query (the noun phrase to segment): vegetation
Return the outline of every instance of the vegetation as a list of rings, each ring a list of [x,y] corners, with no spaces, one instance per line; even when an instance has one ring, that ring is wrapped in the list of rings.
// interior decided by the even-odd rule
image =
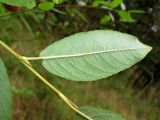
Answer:
[[[75,119],[101,120],[128,119],[121,114],[131,119],[157,119],[159,108],[156,106],[159,98],[155,96],[153,99],[149,99],[150,95],[155,95],[159,87],[154,85],[158,78],[159,73],[157,72],[159,68],[155,68],[154,72],[149,72],[155,67],[151,66],[147,66],[149,59],[155,64],[159,64],[158,60],[159,58],[157,54],[158,48],[153,42],[145,41],[144,42],[153,46],[155,50],[149,55],[150,57],[132,68],[124,72],[118,74],[114,77],[108,77],[130,67],[144,58],[152,48],[142,43],[135,37],[124,33],[124,31],[144,39],[140,37],[145,29],[130,30],[132,25],[138,27],[141,25],[140,18],[145,18],[144,14],[148,15],[147,11],[136,6],[138,2],[133,3],[135,9],[131,8],[132,4],[122,0],[104,1],[99,0],[89,1],[59,1],[55,0],[51,1],[18,1],[14,2],[1,0],[0,14],[1,30],[0,53],[2,58],[6,63],[10,78],[12,81],[12,91],[14,98],[14,106],[12,119],[68,119],[66,120]],[[1,73],[0,77],[1,81],[1,96],[5,96],[8,101],[4,100],[4,97],[0,98],[1,107],[0,118],[6,120],[11,119],[11,97],[12,99],[9,82],[3,62],[1,60],[0,67]],[[33,80],[38,78],[62,99],[69,107],[68,108],[51,94],[51,90]],[[23,70],[17,61],[9,57],[12,53],[27,69]],[[47,74],[44,69],[39,69],[41,60],[45,69],[54,75]],[[159,30],[157,25],[153,25],[151,29],[155,34]],[[86,104],[94,107],[78,107],[77,103],[82,105]],[[95,81],[107,77],[113,81],[105,80]],[[111,29],[122,31],[123,33],[110,30]],[[145,96],[148,90],[147,98],[143,99],[143,95]],[[139,104],[138,100],[143,100],[143,104]],[[13,49],[24,55],[24,57],[13,50]],[[72,115],[74,110],[78,115]],[[57,38],[62,39],[53,43]],[[133,13],[136,13],[136,17],[133,18]],[[73,81],[84,81],[82,82],[71,82]],[[10,54],[4,51],[5,48]],[[31,71],[37,78],[30,73]],[[75,34],[68,37],[67,36],[71,34]],[[96,29],[104,29],[102,30],[94,30]],[[134,104],[138,104],[137,108]],[[132,109],[128,108],[132,105]],[[40,54],[39,57],[34,57]],[[147,24],[147,19],[143,19],[145,20]],[[34,56],[32,57],[25,57],[27,56]],[[24,79],[27,81],[20,81]],[[49,46],[44,49],[48,44]],[[147,115],[148,112],[152,113]],[[65,96],[70,96],[69,98]],[[120,114],[115,113],[120,112]]]

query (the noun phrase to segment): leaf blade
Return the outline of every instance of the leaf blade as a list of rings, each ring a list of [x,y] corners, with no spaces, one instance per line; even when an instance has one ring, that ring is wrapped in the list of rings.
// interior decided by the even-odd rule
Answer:
[[[11,89],[8,77],[5,66],[4,65],[1,59],[0,60],[0,118],[3,120],[7,120],[11,119],[11,115],[12,109],[11,110],[12,106],[12,100]]]
[[[124,22],[128,22],[132,23],[136,21],[132,18],[131,13],[131,12],[126,11],[122,10],[118,10],[118,12],[117,12],[120,17],[120,20]]]
[[[43,60],[43,65],[48,71],[52,73],[71,80],[82,81],[90,81],[99,79],[110,76],[123,70],[130,67],[139,61],[146,56],[146,55],[151,49],[150,47],[143,44],[138,41],[136,37],[126,34],[114,31],[104,30],[95,30],[97,31],[84,32],[75,34],[65,38],[60,41],[56,42],[48,47],[40,53],[41,58],[42,57],[52,57],[49,59]],[[118,59],[115,57],[118,57],[122,59]]]
[[[94,120],[129,120],[127,118],[119,114],[114,113],[110,111],[108,111],[104,109],[100,108],[88,107],[84,107],[80,108],[81,111],[90,117]],[[80,116],[76,115],[74,118],[74,120],[85,120]]]
[[[38,6],[38,8],[44,11],[49,11],[53,9],[55,5],[55,3],[51,2],[42,2],[44,3],[40,3]]]
[[[101,24],[105,24],[109,22],[111,19],[112,18],[108,15],[106,15],[102,18],[101,18],[100,22]]]
[[[111,2],[106,1],[102,0],[96,0],[98,1],[94,1],[92,4],[92,6],[96,7],[100,5],[103,5],[107,7],[114,8],[118,7],[123,1],[121,0],[114,0]]]
[[[32,8],[36,6],[35,0],[0,0],[1,3],[3,3],[14,6],[19,6],[23,7]]]

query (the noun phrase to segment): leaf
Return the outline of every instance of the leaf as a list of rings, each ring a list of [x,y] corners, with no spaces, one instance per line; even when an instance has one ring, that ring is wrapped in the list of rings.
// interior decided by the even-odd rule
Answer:
[[[109,4],[109,7],[114,8],[118,7],[123,1],[124,0],[114,0],[110,3],[112,4]]]
[[[120,20],[124,22],[130,22],[131,23],[136,21],[132,18],[131,13],[131,12],[121,10],[117,10],[119,11],[117,12],[120,17]]]
[[[60,4],[64,2],[64,0],[51,0],[57,4]]]
[[[114,113],[101,108],[86,107],[82,107],[80,110],[84,113],[90,117],[94,120],[129,120],[123,116],[119,114]],[[85,119],[78,115],[77,114],[74,118],[74,120],[85,120]]]
[[[4,7],[2,3],[0,3],[0,14],[3,15],[1,14],[5,13],[5,11]]]
[[[124,22],[132,22],[130,23],[134,22],[136,21],[132,18],[131,14],[134,13],[145,13],[145,11],[141,10],[132,10],[126,11],[122,10],[118,10],[117,12],[120,17],[120,20]]]
[[[57,4],[59,4],[59,0],[51,0]]]
[[[12,107],[12,100],[11,89],[10,84],[6,70],[6,69],[1,59],[0,60],[0,119],[3,120],[9,120],[11,119]]]
[[[102,5],[103,5],[107,7],[114,8],[118,7],[122,2],[122,0],[114,0],[111,2],[106,1],[102,0],[98,0],[94,2],[93,1],[92,6],[96,7]]]
[[[151,47],[150,47],[139,42],[137,38],[131,35],[114,31],[106,30],[94,30],[96,31],[84,32],[75,34],[56,42],[49,46],[40,53],[40,56],[44,59],[42,64],[48,71],[56,75],[63,77],[67,79],[78,81],[91,81],[107,77],[117,73],[130,67],[145,57],[147,53],[151,50]]]
[[[3,3],[14,6],[19,6],[23,7],[32,8],[36,6],[35,0],[0,0],[1,3]]]
[[[44,3],[40,3],[38,6],[38,8],[44,11],[48,11],[53,9],[55,5],[55,3],[51,2],[42,2]]]
[[[105,15],[100,21],[101,24],[105,24],[109,22],[111,19],[112,18],[108,15]]]

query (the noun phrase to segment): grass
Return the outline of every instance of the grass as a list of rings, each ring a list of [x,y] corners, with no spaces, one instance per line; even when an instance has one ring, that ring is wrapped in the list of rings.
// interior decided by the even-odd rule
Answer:
[[[158,116],[160,112],[154,104],[150,102],[148,96],[144,99],[137,97],[132,88],[126,86],[129,77],[132,73],[132,68],[116,75],[102,80],[91,82],[75,82],[66,80],[57,76],[52,75],[46,72],[41,65],[40,61],[36,62],[33,62],[33,66],[44,76],[53,84],[63,92],[63,93],[80,106],[84,106],[86,105],[106,108],[106,109],[121,113],[127,116],[133,120],[158,120]],[[67,106],[49,89],[34,76],[26,69],[13,57],[5,51],[0,48],[0,54],[5,63],[7,67],[12,86],[14,102],[13,120],[72,120],[72,117],[75,113]],[[17,33],[15,38],[9,42],[12,48],[23,55],[30,56],[38,56],[39,52],[48,45],[58,38],[58,37],[53,34],[47,34],[43,37],[36,38],[32,40],[27,36],[27,34],[24,30],[19,33]]]

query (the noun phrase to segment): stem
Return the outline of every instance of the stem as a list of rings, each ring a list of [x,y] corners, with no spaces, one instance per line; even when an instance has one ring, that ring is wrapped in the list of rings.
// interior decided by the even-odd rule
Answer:
[[[105,7],[100,7],[88,6],[89,5],[83,6],[75,4],[66,4],[64,5],[59,5],[55,7],[58,8],[82,8],[95,9],[105,10],[112,11],[116,12],[116,10],[111,8]]]
[[[60,91],[50,83],[42,76],[34,69],[33,69],[31,65],[28,61],[29,60],[23,59],[25,58],[14,51],[8,46],[0,40],[0,45],[2,46],[9,52],[13,55],[26,67],[36,76],[46,85],[60,97],[68,106],[80,115],[88,120],[93,120],[93,119],[86,115],[78,109],[78,106],[76,105],[71,101]]]
[[[17,53],[14,51],[3,42],[0,40],[0,45],[3,46],[7,51],[8,49],[8,53],[9,52],[15,56],[16,58],[21,59],[21,56]]]

